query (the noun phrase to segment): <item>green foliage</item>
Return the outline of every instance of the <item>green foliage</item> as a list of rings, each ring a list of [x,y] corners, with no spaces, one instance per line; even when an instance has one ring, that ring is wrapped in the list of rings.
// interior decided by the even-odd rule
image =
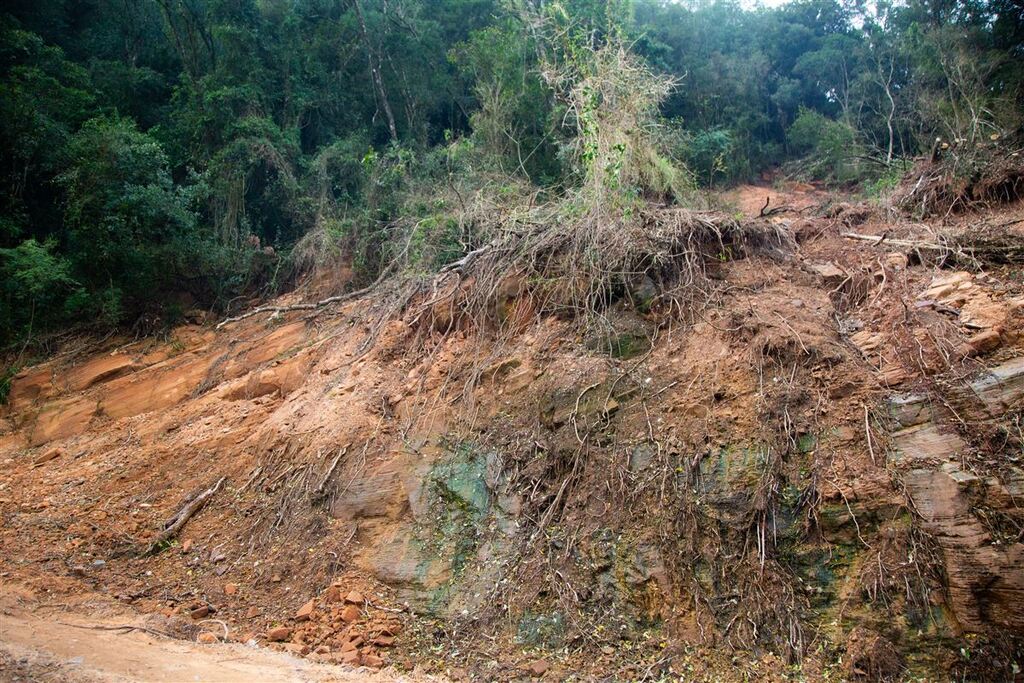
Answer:
[[[737,141],[732,130],[719,128],[707,130],[688,131],[677,121],[671,128],[671,132],[664,144],[670,146],[674,155],[683,160],[688,168],[702,184],[711,187],[721,182],[728,182],[743,178],[748,170],[742,163],[743,155],[739,153]]]
[[[227,126],[225,137],[230,140],[210,159],[209,172],[213,197],[213,217],[221,242],[235,246],[241,245],[249,235],[255,235],[261,242],[274,244],[293,243],[305,231],[297,199],[299,182],[294,174],[299,156],[298,143],[294,135],[282,130],[271,120],[265,117],[247,116]]]
[[[787,133],[789,145],[799,155],[808,155],[812,157],[813,169],[812,176],[840,181],[847,181],[856,177],[858,165],[855,158],[858,152],[855,142],[855,132],[848,124],[833,120],[816,111],[801,107],[799,114]]]
[[[372,279],[399,254],[411,269],[431,270],[471,248],[488,201],[503,206],[535,194],[566,196],[565,216],[597,204],[625,216],[649,200],[690,202],[694,181],[710,187],[745,180],[773,166],[801,158],[808,174],[836,182],[865,182],[868,192],[879,192],[894,179],[894,161],[927,151],[935,137],[973,142],[1009,136],[1022,125],[1024,14],[1012,0],[857,4],[833,0],[795,0],[779,7],[744,9],[731,0],[679,4],[654,0],[563,0],[535,5],[487,0],[297,0],[291,3],[211,0],[114,1],[17,0],[0,11],[0,247],[4,271],[1,343],[74,323],[127,324],[149,317],[169,322],[186,304],[216,307],[240,296],[272,293],[305,267],[352,266],[358,282]]]
[[[8,400],[11,388],[12,381],[14,377],[20,369],[17,365],[11,365],[4,368],[0,374],[0,405],[6,404]]]
[[[51,224],[58,220],[59,210],[48,191],[47,183],[60,168],[62,148],[75,128],[87,117],[94,100],[84,68],[67,60],[62,49],[46,45],[38,35],[22,30],[8,17],[0,15],[0,145],[4,151],[0,172],[0,245],[8,246],[29,233],[34,232],[32,222]]]
[[[883,199],[895,189],[909,169],[908,165],[904,163],[894,163],[875,177],[867,179],[863,184],[863,191],[866,196],[875,199]]]
[[[540,77],[536,43],[523,27],[509,20],[500,25],[489,27],[472,33],[469,40],[456,46],[450,53],[450,59],[458,68],[461,75],[471,83],[478,108],[469,118],[474,137],[486,158],[504,172],[520,174],[541,184],[549,184],[560,179],[561,169],[558,154],[555,116],[557,111],[552,93]]]
[[[15,331],[23,329],[41,329],[70,320],[78,313],[83,301],[81,285],[71,277],[71,263],[54,253],[56,244],[52,241],[41,244],[30,237],[13,249],[0,249],[0,335],[6,337]]]
[[[64,221],[70,261],[85,286],[97,293],[96,312],[104,322],[115,324],[122,321],[126,315],[142,313],[155,295],[172,292],[181,269],[181,258],[188,242],[196,238],[196,215],[192,209],[191,186],[177,186],[172,182],[167,158],[157,140],[137,130],[134,123],[125,119],[102,117],[87,121],[68,143],[68,166],[56,180],[65,192]]]

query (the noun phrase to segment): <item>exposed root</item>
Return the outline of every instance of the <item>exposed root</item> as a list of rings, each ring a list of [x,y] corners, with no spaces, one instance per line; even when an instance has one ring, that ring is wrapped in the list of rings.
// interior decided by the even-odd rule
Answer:
[[[923,161],[909,174],[893,197],[893,204],[901,210],[921,216],[947,216],[951,214],[993,205],[1012,202],[1024,195],[1024,159],[1019,141],[1005,140],[991,146],[969,143],[961,147],[953,147],[938,161]]]
[[[177,535],[189,520],[193,516],[204,507],[212,496],[218,492],[227,478],[222,476],[214,486],[207,489],[188,502],[178,513],[164,524],[163,530],[154,540],[146,553],[154,554],[165,548],[168,542],[177,536]]]

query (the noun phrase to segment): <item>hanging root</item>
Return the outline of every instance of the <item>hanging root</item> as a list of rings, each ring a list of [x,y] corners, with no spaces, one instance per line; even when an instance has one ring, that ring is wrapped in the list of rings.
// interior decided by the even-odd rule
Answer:
[[[559,206],[557,211],[539,210],[525,220],[519,218],[490,230],[495,238],[441,269],[435,277],[414,283],[406,292],[407,319],[415,324],[427,316],[437,330],[457,323],[450,320],[453,311],[478,326],[503,322],[523,312],[506,310],[510,300],[528,301],[531,315],[553,314],[591,326],[604,322],[603,312],[619,300],[630,300],[634,307],[680,315],[699,307],[708,297],[707,264],[739,258],[753,251],[784,253],[791,243],[787,233],[766,221],[741,222],[724,214],[673,207],[641,208],[628,217],[597,211],[574,217],[564,216],[565,206]]]
[[[556,315],[592,326],[604,323],[604,311],[623,298],[647,310],[659,310],[678,318],[701,306],[709,298],[708,265],[741,258],[753,252],[782,255],[791,248],[791,238],[784,229],[762,219],[743,222],[723,213],[638,203],[630,212],[616,212],[574,198],[521,210],[513,209],[496,213],[473,212],[474,233],[488,238],[471,247],[463,256],[436,269],[433,275],[415,275],[399,255],[373,284],[357,291],[316,301],[283,306],[263,306],[221,322],[217,328],[264,312],[318,311],[374,293],[374,313],[379,325],[397,316],[414,325],[425,322],[440,331],[449,331],[465,321],[479,328],[503,323],[510,317]],[[510,311],[505,309],[512,298],[530,301],[529,311]],[[642,301],[637,301],[636,291],[642,290]]]

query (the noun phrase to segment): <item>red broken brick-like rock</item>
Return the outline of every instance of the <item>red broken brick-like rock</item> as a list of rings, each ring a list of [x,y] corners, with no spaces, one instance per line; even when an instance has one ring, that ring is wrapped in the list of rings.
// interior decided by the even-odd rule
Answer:
[[[247,610],[245,617],[251,619],[256,617],[260,615],[260,611],[257,607],[253,606]]]
[[[201,619],[207,617],[210,613],[210,607],[207,605],[203,605],[198,607],[191,610],[190,614],[191,618],[196,620]]]
[[[267,634],[267,639],[272,642],[278,642],[283,641],[290,637],[292,629],[284,626],[280,626],[270,630]]]
[[[223,586],[223,591],[225,595],[236,595],[238,588],[237,584],[233,583],[228,583]]]
[[[394,637],[387,635],[380,635],[372,639],[371,644],[382,647],[392,647],[394,644]]]
[[[384,663],[383,659],[374,653],[368,653],[363,655],[362,660],[362,665],[373,668],[381,668]]]
[[[55,447],[50,449],[35,459],[34,466],[38,466],[62,456],[66,452],[62,447]]]
[[[358,605],[364,604],[365,600],[364,596],[360,592],[353,590],[348,593],[345,597],[345,602]]]
[[[550,665],[546,660],[540,659],[529,664],[528,668],[531,674],[538,677],[544,675],[550,667]]]
[[[324,594],[325,601],[330,603],[337,602],[341,602],[341,591],[340,587],[332,585],[327,588]]]
[[[360,656],[359,652],[355,650],[341,652],[338,657],[338,661],[345,664],[354,665],[359,665],[360,661]]]
[[[204,644],[214,644],[220,641],[214,633],[208,632],[204,632],[199,634],[198,638],[198,642]]]
[[[341,642],[340,649],[342,651],[356,650],[363,642],[362,636],[355,634],[348,639]]]
[[[999,347],[1001,343],[1001,334],[999,329],[989,329],[973,336],[967,342],[968,347],[967,352],[968,355],[977,355],[986,353]]]
[[[309,620],[313,613],[315,605],[315,601],[312,598],[296,611],[295,618],[298,621],[305,621]]]
[[[401,625],[392,623],[393,624],[386,624],[380,628],[380,633],[383,635],[397,636],[401,633],[402,629]]]
[[[360,618],[360,610],[354,605],[348,605],[342,612],[341,616],[343,620],[350,623],[356,621]]]

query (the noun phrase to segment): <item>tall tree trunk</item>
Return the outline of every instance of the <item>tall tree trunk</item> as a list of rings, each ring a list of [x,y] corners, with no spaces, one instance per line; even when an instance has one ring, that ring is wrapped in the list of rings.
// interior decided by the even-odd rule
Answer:
[[[890,73],[890,80],[886,82],[885,91],[890,103],[890,110],[887,118],[888,140],[888,146],[886,160],[887,165],[892,163],[894,151],[894,131],[893,122],[895,111],[895,104],[891,89],[891,70]]]
[[[380,72],[380,60],[372,46],[359,0],[353,0],[353,4],[358,20],[367,56],[371,76],[387,120],[390,135],[392,142],[397,142],[398,138],[395,120],[387,95]]]

